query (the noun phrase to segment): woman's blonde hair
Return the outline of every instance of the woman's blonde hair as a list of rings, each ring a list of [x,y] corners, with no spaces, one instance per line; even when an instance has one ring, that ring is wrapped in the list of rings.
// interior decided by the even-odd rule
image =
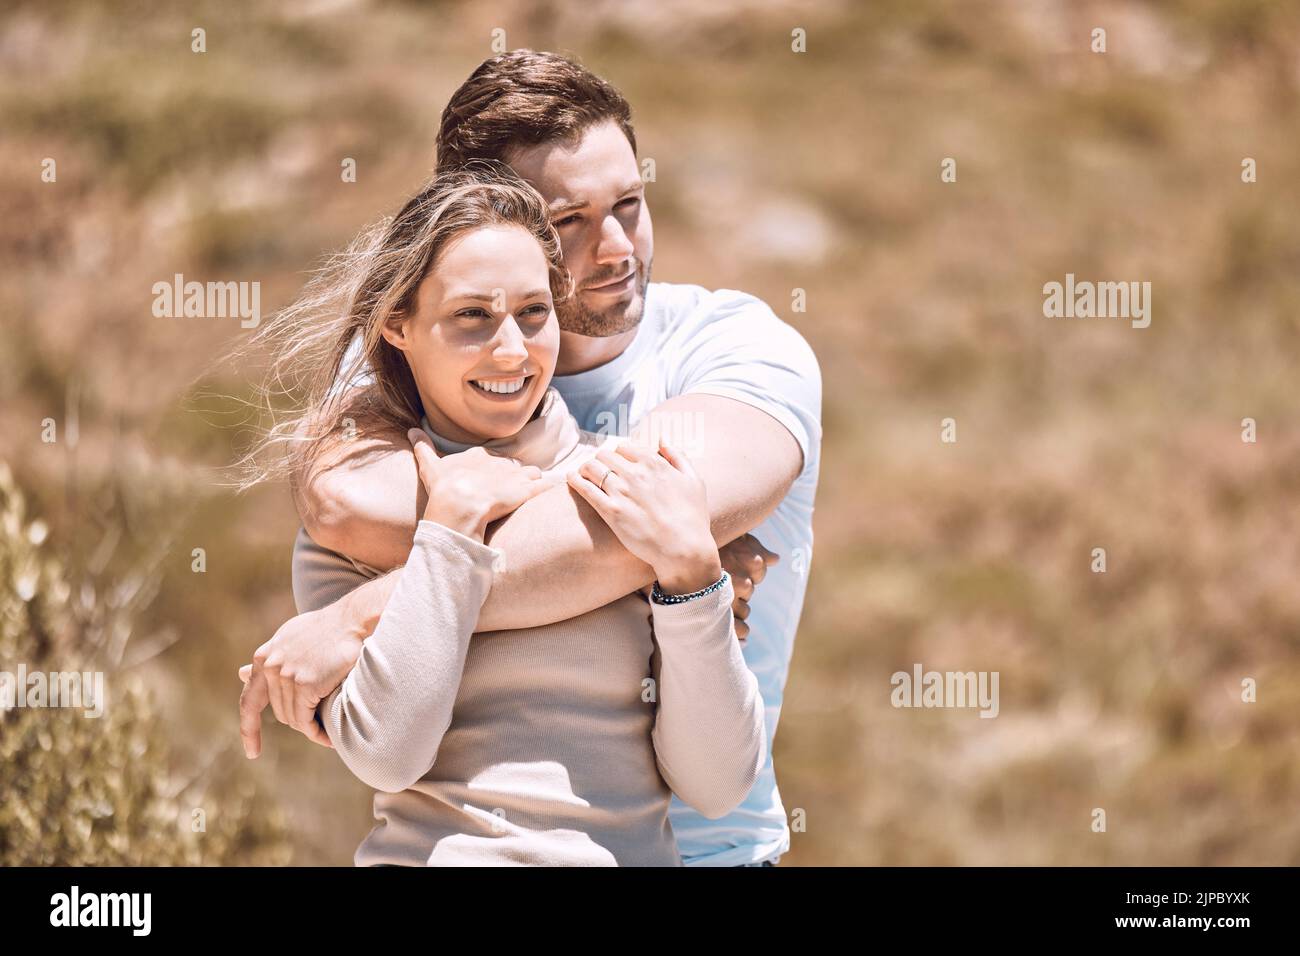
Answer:
[[[365,229],[344,252],[332,256],[294,303],[270,320],[248,345],[248,351],[270,350],[270,368],[256,395],[259,408],[271,421],[253,448],[240,459],[238,483],[241,490],[265,479],[300,473],[315,459],[330,436],[365,420],[367,427],[417,428],[424,409],[405,355],[386,341],[381,333],[388,319],[413,310],[419,285],[449,242],[467,231],[492,225],[515,224],[536,238],[548,262],[552,296],[557,303],[571,294],[572,282],[562,264],[560,244],[543,197],[509,168],[495,161],[476,161],[430,180],[395,214]],[[294,404],[287,411],[276,407],[286,398]]]

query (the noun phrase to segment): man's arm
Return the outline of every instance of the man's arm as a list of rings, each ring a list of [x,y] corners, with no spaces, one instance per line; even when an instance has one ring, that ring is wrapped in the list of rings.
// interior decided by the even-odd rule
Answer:
[[[303,465],[292,475],[291,487],[296,508],[310,539],[323,547],[378,569],[391,570],[404,562],[427,499],[408,441],[403,433],[359,416],[355,437],[332,435],[316,459]]]
[[[503,522],[490,543],[506,553],[505,568],[499,573],[480,614],[479,630],[513,629],[551,623],[583,614],[653,582],[651,567],[630,554],[591,506],[566,487],[556,487],[525,504]],[[688,456],[706,485],[713,537],[720,547],[756,527],[776,509],[802,470],[802,453],[793,435],[767,413],[737,400],[706,394],[687,394],[665,401],[635,429],[630,439],[648,444],[658,421],[691,421]]]
[[[277,719],[324,746],[332,746],[322,726],[316,721],[316,708],[321,699],[339,685],[353,667],[365,641],[375,629],[400,576],[396,571],[371,580],[344,557],[321,548],[301,530],[295,542],[292,571],[295,602],[300,613],[283,624],[272,638],[255,650],[252,664],[239,669],[244,685],[240,699],[240,731],[246,755],[253,759],[261,753],[261,714],[270,705]]]
[[[565,485],[559,485],[525,503],[497,527],[489,542],[506,553],[475,630],[496,630],[536,626],[574,617],[649,585],[654,577],[651,567],[630,554],[592,508]],[[351,573],[346,562],[309,561],[317,547],[301,535],[295,551],[295,593],[301,593],[299,616],[288,621],[256,654],[240,701],[241,731],[247,756],[256,757],[261,749],[261,714],[269,702],[278,718],[322,745],[329,741],[315,720],[316,705],[344,679],[380,616],[399,578],[394,573],[363,583],[364,575]],[[745,532],[760,524],[779,504],[802,469],[802,452],[792,434],[766,413],[740,401],[707,394],[688,394],[664,402],[652,415],[684,416],[693,425],[688,453],[707,490],[714,541],[725,546],[722,563],[733,576],[737,633],[744,639],[749,598],[775,556]],[[335,455],[336,468],[297,485],[318,495],[324,486],[335,498],[325,510],[355,507],[345,504],[348,482],[371,480],[383,486],[359,492],[354,504],[373,503],[378,520],[333,511],[336,520],[325,523],[329,531],[341,532],[370,523],[373,542],[397,536],[389,545],[399,564],[409,555],[411,533],[402,525],[405,505],[392,503],[408,485],[403,475],[408,468],[423,493],[411,453],[397,449],[397,439],[373,439],[376,444]],[[631,437],[647,444],[657,420],[652,418]],[[297,575],[319,565],[320,574],[300,583]],[[333,547],[348,550],[348,541],[332,538]],[[367,563],[390,567],[371,552]]]
[[[479,618],[479,631],[539,626],[583,614],[649,584],[655,576],[648,565],[631,555],[595,511],[565,485],[558,485],[527,502],[497,526],[489,543],[505,552],[505,566],[498,573]],[[802,470],[802,452],[793,435],[773,417],[745,402],[710,394],[684,394],[665,401],[638,426],[631,439],[647,443],[661,423],[690,422],[688,454],[707,489],[714,539],[722,546],[757,526],[773,512]],[[378,568],[391,568],[405,560],[421,505],[415,498],[420,485],[413,458],[399,439],[379,434],[322,457],[316,468],[294,484],[304,522],[315,541]],[[376,620],[381,609],[370,606],[383,592],[364,588],[339,605],[343,625],[352,627],[361,616]]]

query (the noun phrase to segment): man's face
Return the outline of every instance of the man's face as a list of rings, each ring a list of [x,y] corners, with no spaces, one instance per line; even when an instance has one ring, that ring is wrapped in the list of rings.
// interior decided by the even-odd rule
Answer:
[[[561,239],[564,262],[575,282],[575,295],[555,308],[563,331],[594,337],[613,336],[635,327],[641,319],[653,256],[653,231],[637,160],[624,133],[613,121],[590,128],[574,148],[555,142],[512,151],[508,157],[509,165],[540,192],[550,206],[552,220]]]

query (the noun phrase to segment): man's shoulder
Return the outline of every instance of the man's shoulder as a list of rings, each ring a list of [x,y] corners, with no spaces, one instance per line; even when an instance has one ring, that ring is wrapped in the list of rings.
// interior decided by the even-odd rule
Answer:
[[[676,346],[696,352],[720,350],[733,355],[739,343],[744,343],[746,352],[779,353],[806,369],[817,369],[817,360],[810,345],[799,329],[782,319],[764,300],[746,292],[724,288],[712,290],[696,285],[661,283],[652,283],[656,288],[654,307],[659,313],[659,334],[670,349]]]
[[[684,330],[710,324],[738,316],[750,319],[760,318],[764,321],[786,325],[766,302],[754,295],[738,290],[722,288],[713,290],[693,284],[656,282],[650,284],[651,306],[657,311],[665,331]]]

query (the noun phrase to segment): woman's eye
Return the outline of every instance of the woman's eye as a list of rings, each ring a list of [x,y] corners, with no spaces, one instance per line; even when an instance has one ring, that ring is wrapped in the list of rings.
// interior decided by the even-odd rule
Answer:
[[[488,313],[484,309],[475,307],[473,308],[463,309],[457,313],[458,316],[471,318],[490,317]]]
[[[639,203],[641,199],[638,197],[628,197],[617,204],[618,206],[628,208]]]
[[[550,309],[547,305],[539,303],[526,308],[522,314],[534,316],[545,316],[549,315]]]

